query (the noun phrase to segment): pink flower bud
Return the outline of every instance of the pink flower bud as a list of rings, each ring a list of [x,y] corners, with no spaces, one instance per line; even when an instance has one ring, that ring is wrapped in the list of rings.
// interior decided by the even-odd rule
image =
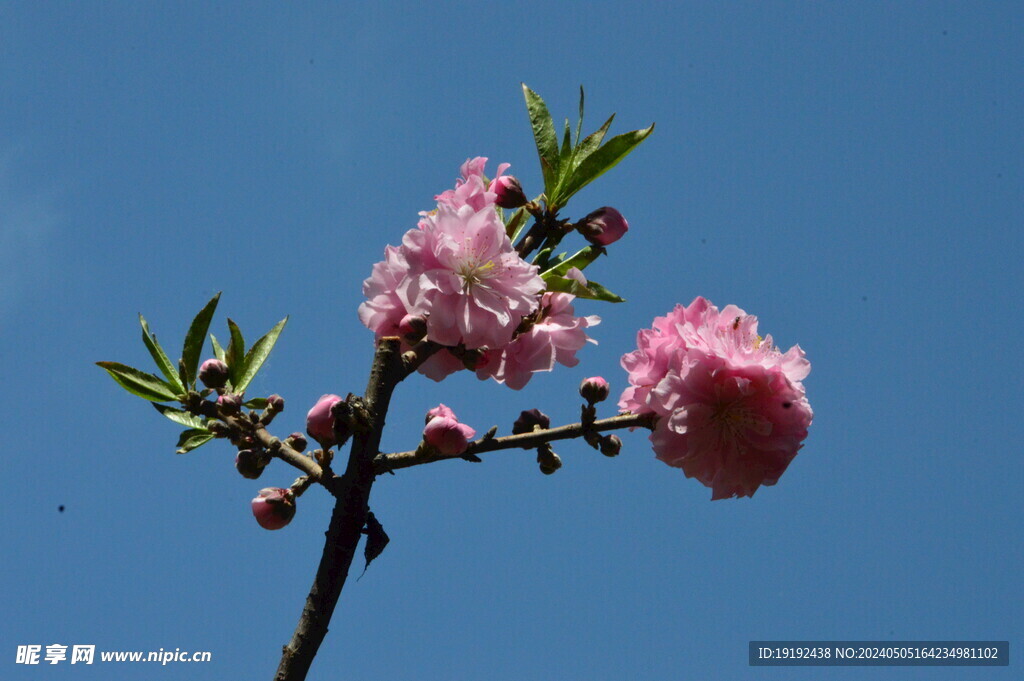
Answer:
[[[335,444],[334,427],[334,419],[332,415],[332,407],[343,400],[339,395],[327,394],[322,396],[307,414],[307,432],[311,437],[319,442],[322,447],[326,449]]]
[[[290,490],[279,488],[263,488],[251,503],[253,515],[260,526],[269,530],[281,529],[291,521],[295,514],[296,510],[294,493]]]
[[[406,340],[411,343],[415,343],[420,341],[426,336],[427,330],[427,321],[425,317],[421,315],[406,314],[400,321],[398,327],[398,333]]]
[[[623,237],[628,229],[628,224],[624,217],[614,208],[605,206],[591,213],[584,220],[584,226],[581,230],[585,237],[592,242],[602,246],[607,246]]]
[[[276,413],[283,412],[285,403],[284,400],[279,394],[272,394],[267,399],[267,409],[268,409]]]
[[[588,403],[593,404],[606,400],[609,396],[610,392],[610,387],[607,381],[602,377],[597,376],[584,379],[581,383],[579,390],[580,394]]]
[[[208,387],[214,389],[224,387],[228,381],[229,375],[229,370],[226,364],[219,359],[211,358],[203,362],[199,369],[198,376],[202,383]]]
[[[427,412],[425,420],[425,423],[429,423],[433,419],[438,417],[449,418],[457,421],[457,417],[451,409],[442,403]]]
[[[242,396],[235,394],[225,394],[218,397],[217,403],[224,414],[229,415],[237,414],[241,409],[243,403]]]
[[[446,416],[436,416],[427,423],[423,432],[423,438],[426,443],[434,448],[443,455],[454,456],[459,455],[466,451],[470,440],[476,435],[476,431],[467,425],[461,424],[454,418]]]
[[[495,202],[499,207],[509,209],[519,208],[527,203],[527,199],[519,181],[515,177],[504,175],[496,178],[490,183],[489,191],[497,195]]]
[[[306,448],[308,444],[306,437],[302,433],[294,432],[286,438],[286,443],[298,452],[303,452]]]
[[[550,428],[550,418],[537,409],[522,411],[519,418],[514,423],[512,429],[512,434],[521,434],[533,432],[535,426],[540,426],[541,430]]]

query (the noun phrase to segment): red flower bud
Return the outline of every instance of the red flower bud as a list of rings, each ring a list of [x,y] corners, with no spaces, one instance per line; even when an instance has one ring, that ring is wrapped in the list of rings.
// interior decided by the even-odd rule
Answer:
[[[609,396],[610,392],[610,387],[607,381],[602,377],[597,376],[584,379],[581,383],[579,390],[580,394],[588,403],[593,404],[606,400]]]
[[[521,434],[533,432],[535,426],[540,426],[541,430],[550,428],[550,418],[537,409],[530,410],[522,411],[519,418],[514,423],[512,429],[512,434]]]
[[[243,404],[242,396],[235,394],[225,394],[218,397],[217,403],[223,413],[230,416],[239,413]]]
[[[581,232],[590,241],[602,246],[607,246],[623,237],[628,229],[628,224],[624,217],[615,208],[605,206],[586,216]]]
[[[502,176],[495,178],[490,184],[489,191],[498,195],[495,202],[500,208],[512,209],[521,207],[527,203],[527,199],[519,181],[514,176]]]
[[[259,525],[265,529],[272,530],[283,528],[292,520],[296,512],[295,497],[291,490],[279,488],[265,488],[259,491],[259,495],[251,501],[252,511]]]
[[[198,376],[202,383],[208,387],[215,389],[224,387],[228,381],[229,375],[229,370],[226,364],[219,359],[211,358],[203,362],[199,369]]]

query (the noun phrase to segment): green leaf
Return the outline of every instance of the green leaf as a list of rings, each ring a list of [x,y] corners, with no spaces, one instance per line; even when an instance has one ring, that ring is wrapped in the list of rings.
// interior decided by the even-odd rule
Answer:
[[[274,347],[281,332],[288,321],[288,317],[285,317],[266,334],[254,343],[245,357],[244,365],[245,369],[238,382],[233,382],[234,387],[237,392],[243,392],[257,373]]]
[[[610,291],[600,284],[592,280],[588,280],[587,288],[593,292],[593,299],[613,303],[621,303],[626,302],[625,299]]]
[[[145,345],[161,372],[166,378],[169,384],[176,389],[178,394],[185,394],[187,391],[174,365],[164,351],[150,331],[148,324],[143,316],[140,313],[139,318],[143,333],[143,340]]]
[[[188,428],[206,430],[205,425],[205,419],[180,409],[159,404],[152,404],[156,410],[172,421]]]
[[[228,366],[231,384],[237,388],[240,378],[244,374],[246,366],[245,345],[243,336],[237,324],[232,320],[228,318],[227,322],[230,334],[230,340],[229,345],[226,351],[226,362]],[[241,392],[241,387],[237,389]]]
[[[532,261],[532,264],[536,265],[542,272],[548,269],[548,263],[554,249],[554,247],[546,247],[539,251]]]
[[[545,277],[552,275],[564,276],[570,268],[576,267],[582,271],[591,263],[604,252],[604,249],[598,246],[588,245],[569,258],[560,260],[547,270],[540,275]]]
[[[552,191],[557,184],[559,165],[559,154],[557,138],[552,118],[543,99],[523,83],[522,87],[541,166],[546,193]]]
[[[185,374],[183,380],[187,386],[194,386],[196,381],[198,368],[203,345],[221,293],[219,291],[202,309],[193,320],[185,337],[182,354],[182,362]]]
[[[563,203],[569,198],[589,183],[615,166],[653,132],[654,124],[648,128],[630,132],[614,137],[605,144],[581,161],[578,167],[573,171],[570,179],[563,188],[557,191],[558,201]]]
[[[178,440],[176,453],[183,454],[193,450],[204,444],[214,438],[214,435],[204,429],[189,429],[182,432]]]
[[[617,303],[626,302],[623,298],[609,291],[604,287],[596,282],[588,281],[586,287],[575,280],[555,274],[544,277],[547,291],[569,293],[581,298]]]
[[[210,334],[211,343],[215,357],[221,361],[225,361],[225,352],[214,335]]]
[[[574,168],[596,150],[600,147],[608,130],[615,117],[614,112],[605,123],[596,131],[585,138],[581,144],[579,144],[574,159]]]
[[[584,117],[584,91],[582,83],[580,87],[579,117],[576,129],[574,147],[578,146]]]
[[[566,117],[565,122],[563,140],[560,153],[560,167],[565,168],[569,167],[571,157],[573,149],[571,138],[570,122]]]
[[[170,385],[153,374],[146,373],[132,367],[115,362],[97,362],[97,365],[106,370],[119,385],[132,394],[154,402],[172,401],[176,399],[175,389]]]
[[[267,408],[268,400],[265,398],[257,398],[253,398],[245,402],[244,402],[243,406],[250,409],[255,409],[259,410]]]
[[[517,240],[522,230],[525,226],[527,222],[527,218],[528,214],[525,208],[519,208],[512,216],[506,225],[506,232],[513,243]]]

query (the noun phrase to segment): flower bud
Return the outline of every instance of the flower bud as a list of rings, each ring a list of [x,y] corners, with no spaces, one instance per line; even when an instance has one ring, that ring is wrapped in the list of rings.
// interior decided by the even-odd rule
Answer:
[[[235,461],[236,468],[243,477],[250,479],[258,479],[262,474],[266,463],[260,453],[252,449],[244,449],[238,451]]]
[[[267,409],[277,413],[283,412],[285,403],[283,398],[277,394],[272,394],[267,399]]]
[[[579,390],[580,394],[588,403],[593,404],[606,400],[609,396],[610,392],[610,387],[607,381],[602,377],[597,376],[584,379],[581,383]]]
[[[316,440],[326,449],[335,444],[334,425],[334,418],[332,414],[332,407],[343,400],[339,395],[327,394],[322,396],[307,414],[307,433]]]
[[[522,411],[519,417],[514,423],[512,429],[512,434],[520,434],[533,432],[535,426],[540,426],[541,430],[550,428],[550,418],[537,409],[529,409],[531,410]]]
[[[620,453],[622,445],[621,439],[615,435],[609,435],[604,437],[600,441],[600,450],[602,454],[608,457],[612,457],[616,456]]]
[[[440,417],[453,419],[457,421],[457,417],[451,409],[442,403],[436,407],[429,410],[426,415],[425,420],[425,424],[430,422],[432,419]]]
[[[490,183],[489,191],[496,194],[497,197],[495,202],[499,207],[509,209],[519,208],[527,203],[527,199],[519,181],[514,176],[499,176]]]
[[[305,450],[308,444],[306,437],[302,433],[294,432],[286,438],[286,444],[296,451],[301,453]]]
[[[218,397],[217,403],[223,413],[230,416],[239,413],[243,404],[243,401],[241,396],[237,394],[225,394]]]
[[[399,334],[407,341],[411,343],[415,343],[420,341],[426,336],[427,330],[427,323],[426,318],[420,315],[407,314],[400,321],[398,327]]]
[[[217,438],[225,438],[230,436],[231,432],[230,427],[221,421],[211,419],[207,423],[206,428]]]
[[[592,242],[602,246],[607,246],[623,237],[628,229],[628,224],[624,217],[614,208],[605,206],[587,215],[580,230],[585,237]]]
[[[202,383],[208,387],[213,389],[225,387],[229,377],[229,370],[226,364],[222,361],[214,357],[203,362],[199,369],[198,376]]]
[[[545,444],[538,448],[538,455],[537,460],[541,472],[546,475],[551,475],[563,466],[560,458],[553,450],[549,444]]]
[[[426,425],[423,432],[423,438],[426,443],[434,448],[440,453],[447,456],[454,456],[462,454],[468,447],[469,442],[476,434],[475,429],[460,423],[452,417],[440,416],[431,419]]]
[[[296,513],[295,498],[291,490],[279,488],[265,488],[259,491],[259,495],[251,501],[252,511],[259,525],[265,529],[274,530],[282,528],[288,524]]]

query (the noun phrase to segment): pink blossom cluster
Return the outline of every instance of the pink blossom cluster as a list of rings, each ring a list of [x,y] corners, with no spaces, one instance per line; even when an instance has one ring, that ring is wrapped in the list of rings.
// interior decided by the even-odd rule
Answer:
[[[655,318],[652,328],[639,331],[637,349],[621,358],[631,385],[623,392],[618,406],[634,413],[655,413],[659,418],[650,438],[657,458],[712,488],[712,499],[752,496],[760,485],[774,485],[802,446],[813,416],[801,381],[809,374],[810,364],[798,345],[783,353],[773,345],[770,335],[762,338],[757,334],[757,318],[730,304],[721,311],[700,296],[688,306],[677,305],[667,316]]]
[[[515,389],[523,387],[535,371],[550,371],[556,361],[571,367],[577,363],[575,354],[589,339],[582,330],[599,322],[597,317],[575,318],[571,295],[544,292],[545,285],[536,267],[523,260],[513,247],[495,207],[508,164],[499,165],[497,177],[488,183],[483,173],[487,158],[479,157],[465,161],[455,188],[436,196],[436,210],[422,213],[418,226],[405,234],[400,247],[386,246],[384,260],[374,265],[370,277],[364,281],[363,291],[368,300],[359,307],[359,318],[377,337],[406,335],[416,324],[425,325],[425,338],[456,351],[444,350],[433,355],[419,370],[436,381],[467,366],[466,351],[473,351],[469,363],[481,379],[492,378]]]

